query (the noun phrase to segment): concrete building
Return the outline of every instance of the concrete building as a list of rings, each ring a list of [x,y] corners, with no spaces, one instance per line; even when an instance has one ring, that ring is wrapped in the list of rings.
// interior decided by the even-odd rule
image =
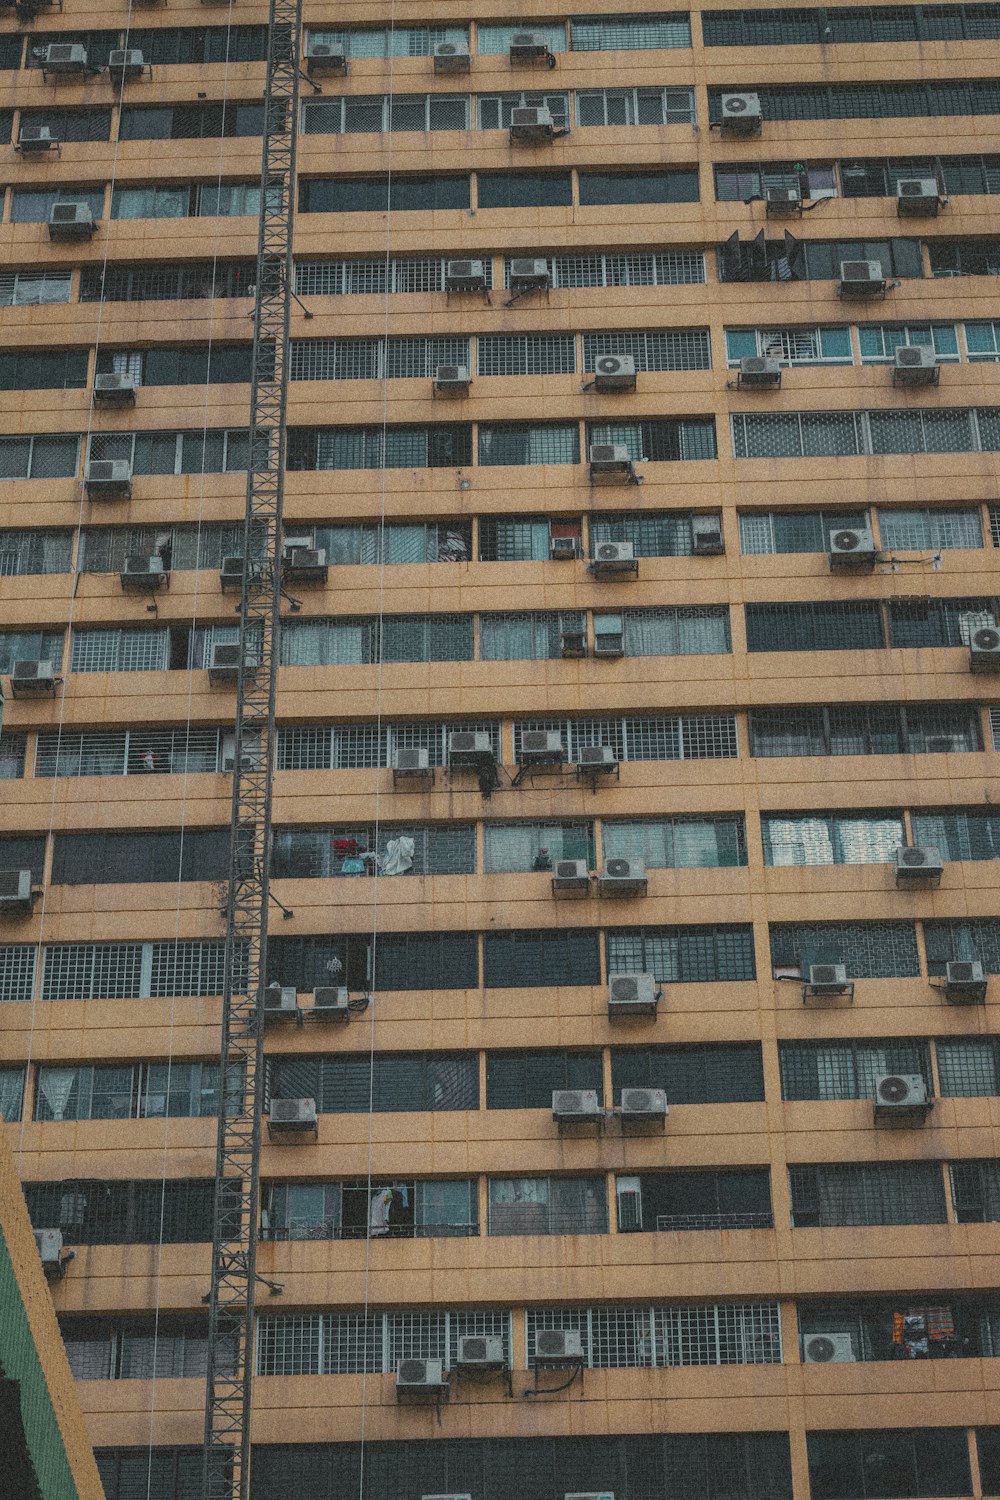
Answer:
[[[261,1291],[254,1404],[253,1500],[614,1497],[618,1500],[868,1500],[1000,1495],[998,1052],[998,616],[1000,5],[772,7],[633,13],[600,2],[568,12],[346,2],[334,12],[306,4],[285,529],[290,548],[279,682],[269,1056],[273,1129],[262,1153]],[[258,4],[103,10],[28,0],[0,21],[10,147],[0,240],[0,670],[4,672],[0,1099],[17,1132],[31,1217],[76,1252],[52,1290],[109,1500],[187,1500],[199,1486],[223,930],[234,692],[217,668],[234,635],[233,571],[243,516],[266,11]]]

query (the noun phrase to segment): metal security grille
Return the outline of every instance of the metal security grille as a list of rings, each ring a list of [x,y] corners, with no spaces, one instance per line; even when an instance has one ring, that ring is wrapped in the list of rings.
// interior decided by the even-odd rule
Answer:
[[[68,303],[71,297],[72,273],[52,270],[38,270],[0,273],[0,306],[24,306]]]
[[[846,511],[816,510],[797,512],[741,512],[739,518],[741,549],[744,555],[758,555],[829,551],[831,531],[842,529],[868,529],[869,517],[867,510]]]
[[[650,556],[689,556],[692,550],[692,530],[690,517],[683,513],[631,513],[591,512],[589,528],[590,542],[592,552],[603,542],[622,541],[631,542],[637,557]]]
[[[38,948],[33,944],[5,944],[0,947],[0,1002],[17,1002],[30,1001],[34,994],[34,985]]]
[[[834,813],[816,812],[802,815],[762,814],[761,823],[766,864],[775,866],[874,863],[894,863],[897,849],[907,842],[902,814],[896,811],[864,812]]]
[[[651,972],[661,983],[687,983],[750,980],[755,978],[753,931],[750,924],[609,929],[605,934],[608,973]]]
[[[57,777],[107,775],[189,774],[199,772],[214,772],[219,769],[223,735],[219,729],[193,729],[172,730],[133,730],[117,732],[89,731],[63,731],[40,733],[37,739],[33,774],[37,777]]]
[[[953,960],[980,960],[988,974],[1000,973],[1000,919],[986,917],[966,920],[928,920],[923,923],[927,958],[928,973],[935,976],[944,974],[946,963]]]
[[[526,730],[560,731],[568,760],[578,760],[580,748],[608,743],[621,761],[735,758],[738,752],[735,715],[719,714],[586,719],[536,719],[516,721],[514,725],[514,758],[519,764],[521,757],[521,737]]]
[[[688,14],[665,12],[657,15],[586,17],[572,18],[570,24],[570,46],[573,51],[634,50],[649,49],[684,48],[691,46],[691,24]]]
[[[885,627],[881,604],[873,601],[826,601],[819,603],[787,604],[783,603],[749,604],[745,607],[748,652],[761,652],[882,649],[886,646]]]
[[[982,748],[979,711],[974,705],[929,704],[909,706],[872,704],[825,708],[752,709],[749,713],[750,752],[755,756],[794,755],[858,755],[910,753],[934,753],[972,751]]]
[[[191,995],[207,996],[221,994],[223,949],[222,941],[172,941],[162,942],[102,944],[60,944],[44,947],[41,996],[42,1000],[138,998]]]
[[[791,923],[770,924],[771,962],[776,970],[800,968],[804,974],[809,965],[815,963],[844,963],[851,978],[913,977],[920,973],[915,925],[908,921],[873,921],[869,922]]]
[[[170,634],[167,628],[157,629],[122,627],[114,629],[78,630],[73,635],[70,671],[78,672],[145,671],[167,669],[170,658]]]
[[[704,252],[697,250],[677,250],[658,253],[557,255],[546,260],[554,287],[583,288],[702,284],[706,281]],[[505,261],[505,287],[510,287],[510,258]]]
[[[0,531],[0,577],[66,572],[70,567],[73,540],[72,533],[52,531],[10,531]]]
[[[895,118],[990,114],[1000,112],[1000,86],[991,79],[962,82],[938,82],[874,83],[869,85],[755,86],[765,119],[777,121],[844,119],[882,120]],[[721,88],[709,88],[709,105],[711,118],[718,121],[721,111]],[[745,87],[734,82],[731,87],[736,92],[744,91]]]
[[[480,335],[477,340],[477,373],[481,376],[501,375],[514,376],[553,374],[571,374],[576,372],[576,340],[573,334],[524,334],[520,335]]]
[[[921,1075],[931,1092],[930,1044],[923,1040],[890,1039],[865,1041],[779,1042],[782,1098],[788,1100],[870,1099],[874,1097],[876,1079],[880,1074],[893,1073]]]
[[[474,628],[472,615],[387,616],[373,617],[297,620],[287,625],[281,638],[280,664],[290,666],[388,662],[443,661],[472,660],[474,653]]]
[[[586,616],[584,611],[565,611],[561,612],[529,612],[502,614],[481,614],[480,619],[480,660],[531,660],[554,659],[560,657],[562,633],[586,634]]]
[[[18,779],[24,775],[26,754],[26,738],[23,734],[0,734],[0,779]]]
[[[942,1168],[938,1162],[907,1161],[892,1163],[825,1163],[817,1165],[790,1165],[788,1169],[791,1194],[793,1227],[821,1227],[944,1223],[947,1219]]]
[[[383,295],[387,293],[404,294],[444,291],[448,259],[444,257],[413,257],[370,260],[348,260],[298,261],[295,268],[295,290],[299,296],[322,295]],[[488,290],[493,284],[493,261],[491,256],[478,256],[483,265]]]
[[[992,1097],[1000,1093],[1000,1046],[996,1037],[941,1038],[935,1043],[937,1057],[940,1092],[944,1097]]]
[[[318,1313],[262,1316],[257,1325],[257,1374],[266,1375],[393,1373],[401,1360],[406,1358],[441,1359],[446,1368],[455,1368],[460,1337],[492,1335],[502,1339],[507,1366],[511,1358],[511,1315],[510,1311],[465,1309],[458,1311],[417,1311],[354,1313]]]
[[[982,529],[978,509],[880,509],[878,513],[880,541],[883,549],[915,550],[927,548],[940,549],[978,549],[983,547]]]
[[[287,828],[274,830],[273,873],[283,878],[321,877],[339,874],[372,874],[384,861],[389,843],[405,838],[413,841],[412,872],[416,874],[475,873],[475,825],[449,824],[425,826],[380,824],[376,834],[376,827],[355,825],[327,828]],[[366,868],[362,873],[356,868],[359,858]]]
[[[372,338],[350,338],[323,340],[292,340],[290,359],[290,378],[294,380],[339,380],[401,378],[432,378],[440,365],[469,365],[469,339],[464,337],[424,338],[391,336],[386,339]]]
[[[427,748],[432,766],[447,765],[447,748],[449,735],[452,731],[478,730],[489,734],[496,759],[501,760],[499,721],[479,721],[420,722],[384,725],[379,729],[373,724],[280,729],[278,735],[277,770],[383,768],[392,765],[396,748]]]
[[[527,1366],[535,1369],[537,1333],[549,1330],[569,1330],[581,1333],[587,1367],[618,1369],[696,1365],[781,1364],[780,1309],[774,1301],[724,1304],[667,1304],[566,1307],[528,1310],[525,1314]]]
[[[583,89],[576,91],[576,121],[580,127],[610,125],[629,126],[682,124],[689,125],[695,123],[694,90],[682,87],[641,87],[635,88]]]
[[[717,456],[714,418],[656,419],[642,421],[587,424],[587,444],[618,444],[626,448],[630,458],[636,461],[669,462],[713,459]]]
[[[583,369],[590,372],[596,368],[596,361],[600,356],[627,354],[633,356],[638,371],[706,370],[711,368],[710,336],[707,329],[631,331],[583,333]]]

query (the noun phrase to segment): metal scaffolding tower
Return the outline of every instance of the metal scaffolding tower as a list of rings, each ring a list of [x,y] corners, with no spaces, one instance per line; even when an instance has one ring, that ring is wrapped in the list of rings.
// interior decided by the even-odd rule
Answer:
[[[244,572],[241,592],[230,861],[226,908],[227,927],[221,1046],[220,1106],[217,1142],[204,1441],[203,1500],[248,1500],[263,1071],[263,993],[266,971],[279,608],[281,596],[281,530],[285,468],[287,384],[302,0],[270,0],[259,233],[256,276],[248,474],[243,539]]]

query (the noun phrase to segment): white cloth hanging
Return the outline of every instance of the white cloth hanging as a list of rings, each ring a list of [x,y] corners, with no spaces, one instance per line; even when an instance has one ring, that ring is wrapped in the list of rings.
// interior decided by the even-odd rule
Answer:
[[[412,868],[414,863],[414,838],[406,836],[401,836],[387,841],[385,857],[382,867],[382,873],[386,875],[398,875],[409,872]]]

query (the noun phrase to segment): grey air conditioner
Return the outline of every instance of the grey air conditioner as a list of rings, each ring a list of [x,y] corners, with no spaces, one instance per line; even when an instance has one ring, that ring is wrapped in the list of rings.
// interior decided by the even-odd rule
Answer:
[[[308,74],[329,73],[347,74],[349,70],[349,59],[343,49],[331,44],[312,42],[306,54],[306,65]]]
[[[594,615],[594,640],[593,653],[595,658],[604,659],[621,659],[625,654],[624,630],[621,615]]]
[[[268,1117],[268,1139],[316,1140],[318,1136],[318,1126],[316,1102],[314,1098],[296,1098],[282,1099],[271,1099]]]
[[[87,467],[85,475],[84,485],[86,492],[91,499],[132,499],[132,471],[130,461],[122,459],[92,460]]]
[[[589,474],[592,482],[607,483],[631,482],[635,476],[634,464],[627,447],[620,444],[590,444],[588,451]]]
[[[42,73],[65,74],[84,74],[88,68],[88,58],[87,49],[81,44],[55,43],[45,47],[42,59]]]
[[[873,536],[869,529],[848,528],[839,528],[829,533],[829,548],[828,553],[831,571],[873,571],[878,556]]]
[[[33,1231],[43,1271],[47,1278],[61,1278],[65,1272],[64,1239],[62,1230],[58,1228],[41,1228]]]
[[[484,261],[476,259],[453,259],[447,261],[445,271],[445,290],[449,292],[461,292],[484,291],[488,288]]]
[[[561,733],[557,730],[523,730],[521,735],[520,752],[520,764],[561,764],[565,758]]]
[[[441,365],[436,368],[433,380],[433,391],[437,394],[455,396],[467,395],[471,384],[471,375],[467,366],[455,365]]]
[[[509,129],[509,137],[512,142],[533,144],[553,140],[556,128],[556,122],[550,109],[545,106],[517,106],[511,109]]]
[[[299,1012],[297,992],[295,986],[283,986],[277,983],[271,983],[265,987],[262,993],[262,1008],[265,1022],[277,1019],[298,1019]]]
[[[982,626],[972,632],[969,643],[970,651],[970,670],[975,673],[994,673],[1000,671],[1000,630],[993,626]]]
[[[904,846],[897,848],[895,856],[897,886],[920,885],[929,883],[940,884],[944,871],[944,863],[938,849],[931,847]]]
[[[448,73],[469,73],[471,69],[471,59],[468,43],[443,41],[436,44],[433,53],[434,71],[439,74]]]
[[[648,888],[648,882],[645,864],[640,860],[622,858],[611,858],[606,861],[604,868],[597,881],[598,893],[605,898],[624,898],[645,895]]]
[[[551,286],[551,274],[548,262],[542,258],[515,258],[510,261],[509,283],[512,290],[523,291],[534,289],[545,289]]]
[[[904,1074],[884,1074],[876,1076],[874,1091],[874,1113],[876,1119],[905,1118],[925,1119],[931,1107],[926,1083],[922,1075]]]
[[[397,1397],[412,1395],[417,1396],[440,1396],[447,1392],[448,1385],[441,1360],[408,1358],[400,1361],[396,1371],[396,1385]]]
[[[450,733],[448,739],[448,763],[451,768],[467,767],[478,768],[485,762],[492,763],[494,759],[491,735],[486,731],[457,730]]]
[[[892,379],[894,385],[931,385],[939,383],[940,368],[936,352],[932,346],[918,345],[900,345],[895,349]]]
[[[578,560],[581,555],[581,546],[579,538],[574,536],[551,537],[550,544],[550,560]]]
[[[669,1111],[665,1090],[660,1089],[631,1087],[621,1089],[621,1115],[623,1121],[648,1122],[666,1121]]]
[[[0,917],[15,915],[30,915],[33,908],[32,870],[28,869],[12,869],[0,871]]]
[[[392,768],[394,781],[413,780],[424,782],[434,782],[434,769],[430,763],[430,753],[427,747],[400,747],[394,754]]]
[[[970,1004],[981,1003],[985,1000],[988,981],[983,964],[977,960],[966,961],[958,960],[945,963],[944,997],[952,1004]]]
[[[852,1339],[849,1333],[820,1333],[805,1335],[803,1342],[803,1363],[822,1363],[855,1362]]]
[[[220,585],[223,591],[236,591],[242,589],[245,566],[245,559],[241,556],[227,556],[222,559],[220,570]]]
[[[581,626],[565,628],[560,633],[560,655],[565,659],[581,659],[586,657],[588,646],[586,629]]]
[[[284,578],[297,583],[326,583],[328,575],[327,553],[325,549],[308,546],[290,546],[286,543],[282,557],[282,571]]]
[[[49,660],[24,659],[14,661],[10,674],[11,693],[14,697],[55,696],[56,678],[53,663]]]
[[[589,896],[591,888],[590,876],[586,860],[572,859],[560,859],[555,861],[551,883],[553,897],[557,899],[583,899]]]
[[[755,134],[760,131],[763,117],[759,95],[755,92],[740,92],[738,93],[722,93],[720,103],[720,124],[723,130],[735,134]]]
[[[110,406],[135,406],[137,387],[136,377],[131,374],[114,372],[98,374],[94,377],[93,400],[95,404]]]
[[[608,773],[616,771],[619,765],[618,757],[613,747],[606,744],[599,744],[581,747],[578,752],[577,763],[578,771],[591,774]]]
[[[886,280],[881,262],[864,259],[841,261],[840,268],[839,295],[844,298],[864,299],[884,295],[886,288]]]
[[[163,558],[157,555],[131,555],[126,557],[120,575],[121,588],[127,592],[152,593],[169,584],[169,573],[165,566]]]
[[[508,50],[510,61],[516,63],[547,59],[550,53],[547,41],[541,33],[526,30],[513,32],[510,38]]]
[[[777,388],[781,386],[782,372],[780,362],[771,356],[746,356],[740,359],[737,380],[738,387],[765,388]]]
[[[312,1010],[314,1015],[326,1019],[346,1020],[350,1019],[349,994],[348,988],[341,986],[323,986],[312,991]]]
[[[212,685],[235,686],[239,675],[242,659],[242,646],[238,643],[213,642],[210,648],[208,664],[209,681]]]
[[[937,181],[933,178],[898,179],[896,187],[897,213],[899,217],[914,217],[937,216],[942,205]]]
[[[137,79],[148,73],[152,78],[152,69],[146,64],[143,51],[133,48],[115,48],[110,53],[106,71],[112,79],[120,83]]]
[[[476,1371],[503,1370],[506,1366],[503,1338],[498,1335],[465,1335],[458,1338],[456,1366],[460,1370]]]
[[[696,556],[709,556],[722,555],[725,549],[722,528],[721,515],[701,514],[691,516],[692,554]]]
[[[626,575],[638,575],[638,565],[635,555],[633,542],[611,542],[598,542],[594,547],[590,569],[597,579]]]
[[[613,974],[607,982],[607,1012],[611,1021],[620,1016],[655,1016],[660,999],[660,987],[652,974]]]
[[[767,217],[798,216],[802,211],[802,194],[798,187],[767,186],[762,190]]]
[[[560,1124],[594,1123],[603,1121],[603,1111],[596,1090],[576,1089],[554,1091],[552,1097],[552,1119]]]
[[[595,358],[593,384],[597,391],[632,391],[636,390],[637,376],[636,363],[634,357],[628,354],[607,354]]]
[[[582,1365],[585,1359],[582,1334],[578,1329],[546,1329],[535,1331],[535,1357],[534,1361],[537,1366],[555,1365]]]
[[[42,153],[56,149],[59,145],[59,140],[49,127],[25,124],[20,127],[18,138],[18,147],[23,154]]]
[[[814,963],[808,967],[806,984],[815,996],[838,996],[850,993],[854,988],[847,975],[846,965],[839,963]]]
[[[91,240],[96,230],[97,226],[90,204],[84,201],[73,200],[52,203],[48,217],[48,228],[50,240],[58,242]]]

